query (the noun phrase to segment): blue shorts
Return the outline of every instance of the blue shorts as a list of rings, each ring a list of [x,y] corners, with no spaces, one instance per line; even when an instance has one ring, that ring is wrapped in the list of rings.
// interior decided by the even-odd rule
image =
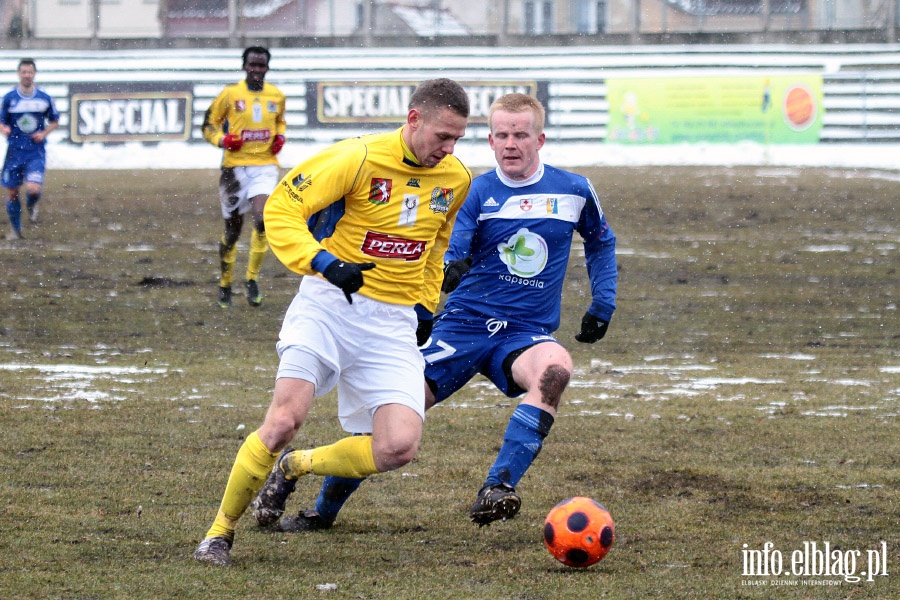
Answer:
[[[30,183],[43,184],[46,162],[45,154],[30,153],[22,153],[11,150],[7,152],[0,180],[0,186],[11,189],[20,187],[25,180]]]
[[[477,374],[481,374],[488,378],[501,392],[510,397],[520,396],[524,391],[513,382],[504,368],[504,362],[510,354],[543,342],[557,342],[553,336],[543,330],[518,326],[495,318],[487,318],[458,309],[443,312],[436,320],[431,337],[424,348],[420,348],[426,362],[425,377],[431,383],[437,402],[441,402],[461,388]]]

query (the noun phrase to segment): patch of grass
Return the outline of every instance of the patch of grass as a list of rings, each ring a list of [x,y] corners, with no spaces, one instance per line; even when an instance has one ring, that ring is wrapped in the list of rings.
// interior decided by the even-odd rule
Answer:
[[[277,363],[274,347],[280,323],[299,281],[270,256],[259,281],[266,299],[260,308],[248,307],[238,286],[232,310],[215,306],[220,228],[215,171],[51,172],[38,226],[25,226],[26,241],[0,244],[0,419],[4,440],[0,448],[0,596],[22,598],[448,598],[886,598],[895,595],[900,542],[900,375],[898,181],[880,175],[818,169],[584,169],[593,180],[619,241],[620,302],[607,339],[589,347],[572,340],[588,301],[582,254],[576,244],[564,299],[565,315],[558,336],[572,352],[577,371],[543,452],[519,487],[525,503],[516,520],[478,529],[465,518],[516,404],[479,380],[430,412],[421,452],[406,468],[370,478],[347,506],[334,530],[304,535],[271,534],[241,522],[231,570],[192,562],[190,555],[213,518],[236,450],[244,436],[258,426],[269,402]],[[806,542],[862,552],[856,572],[883,540],[887,544],[889,577],[835,586],[808,585],[825,577],[743,577],[743,551],[771,543],[788,558]],[[586,494],[605,504],[617,522],[617,542],[606,559],[585,571],[555,563],[541,543],[542,517],[561,498]],[[303,447],[330,442],[340,436],[333,395],[316,404],[297,441]],[[290,509],[311,506],[321,480],[312,478],[300,484]],[[240,277],[246,261],[246,235],[237,261]],[[772,578],[795,583],[775,588]]]

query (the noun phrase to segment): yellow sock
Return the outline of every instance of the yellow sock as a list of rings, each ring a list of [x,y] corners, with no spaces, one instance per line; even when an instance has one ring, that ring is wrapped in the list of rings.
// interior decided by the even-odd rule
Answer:
[[[292,477],[299,477],[311,472],[317,475],[329,475],[350,478],[362,478],[379,472],[375,466],[371,436],[353,436],[342,439],[332,445],[315,448],[310,450],[296,451],[287,455],[282,463]]]
[[[222,536],[233,539],[237,522],[266,480],[277,458],[278,453],[271,453],[260,440],[258,434],[255,430],[247,438],[239,450],[229,477],[219,511],[212,526],[205,537]]]
[[[249,256],[246,274],[246,280],[258,280],[260,269],[268,250],[268,245],[265,231],[261,233],[254,228],[251,235]]]
[[[220,242],[219,249],[221,274],[220,281],[220,287],[230,287],[232,283],[235,263],[238,249],[236,244],[228,247],[223,236]]]

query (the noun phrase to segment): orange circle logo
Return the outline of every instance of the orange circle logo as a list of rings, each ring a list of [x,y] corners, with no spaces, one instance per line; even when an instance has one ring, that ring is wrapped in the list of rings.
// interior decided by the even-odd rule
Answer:
[[[788,90],[785,96],[784,105],[784,119],[788,126],[795,130],[800,131],[806,129],[814,122],[816,115],[816,103],[810,90],[804,86],[800,85],[795,85]]]

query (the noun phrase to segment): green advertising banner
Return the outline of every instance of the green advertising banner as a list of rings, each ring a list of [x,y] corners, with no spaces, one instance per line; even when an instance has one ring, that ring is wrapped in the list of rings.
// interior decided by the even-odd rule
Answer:
[[[727,143],[750,141],[762,143],[818,143],[821,131],[824,110],[821,74],[775,75],[639,78],[609,78],[606,83],[609,106],[608,142],[628,144],[665,144],[698,142]]]

